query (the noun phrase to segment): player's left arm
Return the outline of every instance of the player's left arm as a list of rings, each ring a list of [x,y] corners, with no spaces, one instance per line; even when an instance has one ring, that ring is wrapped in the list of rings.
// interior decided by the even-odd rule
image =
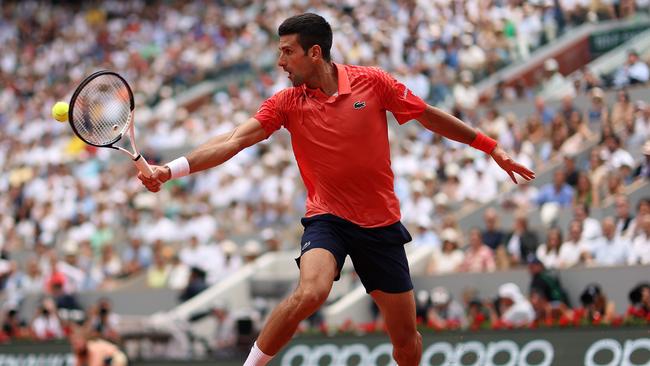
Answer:
[[[441,135],[447,138],[479,148],[483,147],[488,138],[484,135],[455,117],[433,106],[427,105],[423,113],[417,119],[424,127],[433,132]],[[510,176],[514,183],[517,183],[515,173],[527,180],[535,179],[535,173],[512,159],[503,149],[497,145],[490,151],[484,151],[489,154],[500,167]]]

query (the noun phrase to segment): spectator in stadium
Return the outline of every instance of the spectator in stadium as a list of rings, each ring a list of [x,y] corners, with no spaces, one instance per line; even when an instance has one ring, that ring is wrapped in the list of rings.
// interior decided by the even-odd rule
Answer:
[[[444,287],[439,286],[432,289],[430,294],[431,300],[431,306],[427,315],[427,324],[436,329],[456,329],[466,327],[467,323],[465,312],[461,304],[452,298],[452,297],[448,290]]]
[[[559,268],[570,268],[580,263],[584,263],[587,253],[590,249],[589,247],[582,238],[582,223],[578,220],[574,219],[569,223],[568,239],[561,244],[559,255]]]
[[[537,199],[537,203],[540,207],[547,203],[556,203],[564,207],[570,206],[573,202],[574,190],[566,182],[566,175],[563,169],[557,169],[553,174],[553,182],[545,185],[540,189]]]
[[[59,319],[56,306],[54,302],[51,298],[45,298],[41,303],[34,318],[31,323],[31,330],[33,338],[40,340],[48,340],[62,338],[64,335],[64,331],[60,319]]]
[[[114,342],[119,341],[120,337],[118,332],[119,316],[112,311],[112,306],[111,301],[107,298],[100,298],[94,306],[89,309],[87,322],[91,338],[92,337],[99,337]]]
[[[626,314],[627,318],[635,317],[640,318],[644,318],[650,314],[650,283],[644,282],[634,287],[629,293],[628,298],[629,296],[630,306]]]
[[[602,292],[601,287],[597,284],[590,284],[585,288],[580,297],[580,301],[582,305],[583,310],[577,312],[580,313],[584,312],[583,317],[591,323],[596,322],[607,324],[610,324],[616,315],[615,310],[615,302],[608,300],[607,296]]]
[[[432,254],[427,267],[427,274],[443,274],[456,272],[464,260],[464,252],[458,248],[458,243],[460,238],[458,233],[455,229],[447,228],[441,232],[442,248],[434,250],[434,253]]]
[[[576,156],[568,153],[563,153],[563,165],[562,169],[564,170],[566,179],[566,183],[570,186],[575,190],[577,186],[579,171],[577,167],[576,160]]]
[[[506,239],[506,245],[510,260],[511,265],[515,266],[524,263],[528,256],[535,253],[539,244],[539,241],[537,233],[529,228],[528,219],[525,212],[521,212],[516,214],[513,224],[513,229]]]
[[[30,334],[29,328],[27,327],[27,323],[21,318],[17,308],[9,307],[4,312],[2,319],[2,327],[0,330],[0,334],[4,334],[8,339],[17,339],[28,338]]]
[[[641,161],[637,166],[633,174],[636,179],[641,179],[650,180],[650,140],[644,144],[642,149],[643,157]]]
[[[469,235],[469,244],[465,252],[464,259],[458,268],[460,272],[492,272],[496,270],[496,264],[493,251],[486,245],[482,242],[480,230],[477,228],[471,228]]]
[[[540,294],[543,300],[551,305],[552,308],[560,308],[560,304],[564,307],[570,306],[570,302],[565,290],[562,287],[556,273],[545,268],[543,263],[538,258],[532,255],[528,259],[528,268],[531,275],[530,292],[531,294],[536,293]]]
[[[625,64],[616,71],[614,77],[614,85],[621,87],[629,85],[644,84],[650,80],[650,70],[647,64],[641,60],[638,53],[634,50],[630,50]]]
[[[626,150],[622,146],[620,137],[616,135],[612,135],[605,138],[607,139],[605,141],[606,148],[601,151],[606,165],[612,170],[617,170],[624,166],[631,167],[635,165],[634,160],[631,154]]]
[[[416,317],[418,324],[425,324],[427,320],[429,311],[431,307],[431,296],[429,292],[425,290],[418,290],[415,295],[416,313]]]
[[[464,143],[472,143],[477,136],[485,141],[484,148],[516,183],[515,172],[528,180],[534,178],[534,173],[515,162],[488,138],[451,116],[425,104],[404,86],[380,70],[333,64],[330,60],[332,38],[331,27],[321,16],[308,13],[286,19],[280,27],[280,55],[277,63],[288,73],[294,88],[281,91],[266,101],[255,116],[229,133],[214,138],[202,147],[164,167],[154,166],[154,174],[150,177],[138,176],[150,191],[159,192],[161,184],[170,179],[216,166],[226,161],[245,148],[262,141],[283,125],[291,130],[294,151],[306,148],[312,153],[297,154],[304,174],[305,163],[317,170],[310,174],[345,177],[345,191],[335,182],[330,193],[327,180],[307,178],[309,217],[302,220],[306,228],[300,263],[301,281],[295,292],[279,305],[270,316],[244,365],[264,366],[288,342],[300,322],[323,304],[348,252],[342,244],[332,240],[332,229],[350,231],[354,225],[340,218],[313,216],[320,213],[330,213],[332,205],[342,202],[340,212],[358,225],[375,228],[395,224],[392,234],[400,244],[412,240],[399,222],[399,213],[383,206],[389,201],[397,212],[399,205],[393,191],[394,180],[388,164],[381,168],[359,170],[360,166],[370,167],[354,159],[377,162],[389,153],[385,127],[385,109],[392,110],[402,123],[417,117],[426,128]],[[368,264],[372,274],[362,272],[364,265],[357,265],[357,272],[383,313],[394,347],[393,355],[397,363],[406,366],[418,364],[421,356],[421,337],[416,330],[414,297],[410,277],[404,270],[406,266],[404,247],[395,245],[393,255],[383,250],[381,255],[390,257],[397,266],[389,270],[385,265]],[[351,145],[342,144],[337,132],[324,135],[335,140],[340,151],[332,151],[320,138],[317,143],[304,136],[320,130],[311,128],[305,133],[306,124],[300,124],[293,113],[303,107],[295,102],[313,100],[318,106],[312,115],[314,124],[322,118],[336,118],[336,109],[331,109],[343,95],[359,93],[359,81],[376,83],[382,93],[372,92],[375,103],[371,103],[370,94],[347,107],[378,118],[376,132],[367,129],[365,125],[344,133]],[[354,205],[352,216],[346,193],[355,188],[354,203],[367,194],[368,201],[381,206],[374,211],[367,205]],[[391,188],[382,196],[375,196],[379,189],[368,189],[368,185],[377,185],[383,181]],[[370,143],[379,155],[373,158],[360,142]],[[400,284],[392,288],[384,287],[399,276]],[[366,249],[355,261],[371,259]],[[391,274],[383,280],[377,278],[379,269]],[[381,144],[375,144],[372,135],[382,140]],[[304,142],[297,143],[298,135],[305,137]],[[480,230],[475,230],[476,239],[480,240]],[[325,206],[320,205],[323,199],[328,200]],[[358,239],[349,238],[351,242],[359,243]],[[323,230],[327,237],[321,240]],[[360,148],[365,154],[357,154]],[[354,180],[349,174],[357,174]],[[361,215],[356,211],[363,207]],[[364,221],[374,217],[376,221]],[[292,108],[286,105],[291,100]]]
[[[630,98],[628,91],[624,89],[617,91],[617,98],[612,108],[611,117],[611,123],[614,130],[619,130],[623,128],[634,120],[635,107]]]
[[[569,94],[562,97],[561,99],[561,103],[559,107],[555,112],[557,114],[561,114],[565,120],[569,121],[574,113],[582,114],[575,104],[575,97]]]
[[[172,256],[170,267],[170,270],[167,283],[167,287],[174,290],[181,291],[187,286],[189,279],[191,271],[190,267],[181,261],[179,256],[176,251]]]
[[[471,71],[465,70],[460,72],[460,83],[458,83],[454,86],[453,91],[454,100],[455,104],[463,114],[468,111],[473,110],[477,107],[479,100],[478,90],[476,88],[473,84],[473,77]]]
[[[122,258],[122,275],[127,276],[140,272],[151,266],[153,254],[149,245],[143,245],[141,238],[137,237],[129,239],[129,246],[123,251]]]
[[[620,194],[615,197],[615,206],[616,214],[615,219],[616,223],[615,236],[622,237],[631,240],[634,235],[636,221],[630,209],[630,203],[628,198],[625,194]]]
[[[167,285],[170,268],[169,264],[163,254],[161,249],[156,249],[158,250],[154,250],[153,259],[153,264],[148,268],[146,273],[147,281],[147,285],[152,288],[163,288]]]
[[[552,269],[557,269],[561,267],[560,258],[560,252],[563,241],[561,228],[553,227],[548,230],[546,242],[539,246],[536,251],[536,257],[544,264],[545,268]]]
[[[593,241],[602,235],[602,231],[600,222],[594,218],[590,217],[590,207],[584,204],[582,205],[576,205],[574,208],[574,219],[582,224],[582,240],[589,246],[590,250],[593,248]]]
[[[587,109],[585,113],[585,119],[588,123],[589,128],[593,130],[598,130],[602,126],[609,125],[609,111],[605,101],[605,94],[601,88],[593,88],[590,92],[590,104]]]
[[[489,311],[492,324],[502,324],[506,326],[510,326],[521,327],[530,325],[535,319],[535,313],[532,305],[521,292],[520,287],[513,283],[507,283],[501,285],[498,290],[498,313],[493,302],[487,301],[483,303]]]
[[[503,244],[505,240],[505,233],[499,228],[497,211],[493,208],[487,208],[483,216],[485,228],[481,233],[481,237],[483,242],[484,243],[493,250],[497,251],[497,248]]]
[[[630,250],[630,254],[628,258],[628,265],[646,265],[650,264],[650,214],[646,213],[637,217],[637,228],[639,229],[639,233],[634,238]]]
[[[576,187],[575,190],[574,203],[574,207],[580,205],[584,205],[595,208],[599,207],[600,203],[600,198],[598,190],[593,185],[589,176],[586,171],[580,171],[578,174]]]
[[[206,289],[208,287],[206,279],[206,272],[198,267],[192,267],[190,271],[190,275],[186,286],[183,290],[179,296],[179,301],[184,302],[190,299]]]
[[[573,95],[574,89],[572,83],[565,78],[560,72],[557,60],[550,58],[545,61],[543,67],[544,72],[542,81],[539,88],[538,97],[540,101],[544,100],[540,98],[547,98],[561,91],[561,97],[568,95]],[[550,119],[544,123],[549,124]]]
[[[251,239],[246,242],[242,250],[243,264],[249,264],[254,262],[262,253],[261,244],[256,240]]]
[[[603,218],[602,225],[603,235],[591,244],[590,258],[589,256],[586,263],[597,266],[605,266],[626,265],[630,252],[631,244],[628,239],[616,236],[616,226],[614,217],[609,217]]]

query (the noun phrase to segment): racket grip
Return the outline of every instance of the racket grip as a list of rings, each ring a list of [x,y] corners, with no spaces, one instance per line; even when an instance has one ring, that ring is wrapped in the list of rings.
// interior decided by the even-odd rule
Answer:
[[[154,174],[152,169],[144,157],[140,154],[134,159],[133,159],[135,164],[137,168],[141,173],[147,177],[149,177]]]

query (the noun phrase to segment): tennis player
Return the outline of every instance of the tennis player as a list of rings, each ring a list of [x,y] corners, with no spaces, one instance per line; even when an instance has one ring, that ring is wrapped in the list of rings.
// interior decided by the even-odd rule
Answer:
[[[300,257],[296,260],[300,269],[300,279],[296,290],[273,310],[245,362],[245,366],[265,366],[292,337],[299,323],[317,310],[327,298],[334,280],[338,278],[345,259],[348,254],[363,284],[382,312],[394,350],[393,356],[399,366],[416,366],[419,362],[422,350],[421,335],[417,332],[413,287],[404,246],[412,237],[401,223],[399,203],[394,192],[394,178],[391,168],[386,111],[391,111],[400,125],[414,118],[428,129],[443,136],[472,146],[485,152],[517,183],[515,173],[530,181],[535,173],[511,159],[493,140],[446,113],[425,103],[402,84],[381,69],[333,63],[330,57],[332,34],[330,25],[319,15],[308,13],[287,18],[279,27],[279,66],[287,73],[293,87],[280,91],[265,101],[255,116],[229,133],[214,137],[188,154],[163,166],[156,166],[151,177],[137,176],[150,191],[157,192],[165,181],[211,168],[223,163],[245,148],[263,140],[283,126],[290,132],[294,152],[307,192],[306,210]]]

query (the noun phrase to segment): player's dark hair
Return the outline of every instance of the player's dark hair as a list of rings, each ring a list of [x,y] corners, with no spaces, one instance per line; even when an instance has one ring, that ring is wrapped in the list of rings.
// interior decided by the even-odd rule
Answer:
[[[285,19],[278,29],[278,35],[282,36],[294,34],[298,34],[298,42],[306,53],[313,45],[319,45],[324,59],[329,62],[331,59],[330,52],[332,44],[332,31],[328,22],[322,17],[313,13],[305,13]]]

